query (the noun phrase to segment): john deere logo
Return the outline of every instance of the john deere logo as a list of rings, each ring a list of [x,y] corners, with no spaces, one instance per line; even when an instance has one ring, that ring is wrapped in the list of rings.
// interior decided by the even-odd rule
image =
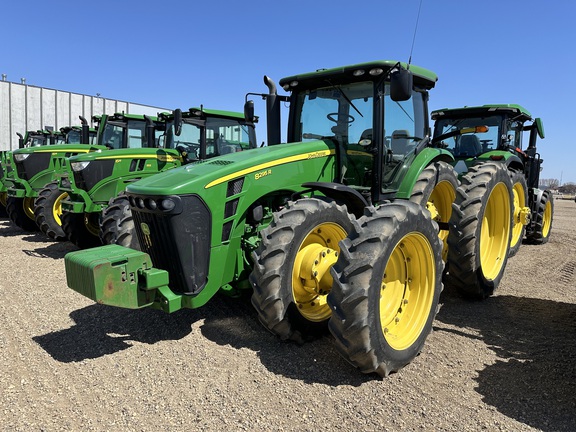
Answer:
[[[147,247],[151,247],[152,245],[152,243],[150,235],[151,234],[149,226],[145,223],[141,223],[140,226],[145,239],[145,246]]]

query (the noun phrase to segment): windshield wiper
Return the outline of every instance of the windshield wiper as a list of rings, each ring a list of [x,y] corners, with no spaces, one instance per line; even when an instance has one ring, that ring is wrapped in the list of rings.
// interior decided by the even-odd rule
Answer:
[[[337,85],[332,84],[330,80],[326,80],[327,83],[342,94],[345,99],[356,112],[362,117],[364,117],[363,115],[354,104],[342,89],[340,86],[335,86]]]

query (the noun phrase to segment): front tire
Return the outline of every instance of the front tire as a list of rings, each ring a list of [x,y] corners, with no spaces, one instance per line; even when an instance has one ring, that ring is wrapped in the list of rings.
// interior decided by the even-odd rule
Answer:
[[[98,224],[99,214],[95,213],[82,213],[64,212],[62,215],[62,228],[66,235],[68,240],[81,249],[86,249],[103,245],[99,237],[99,222]]]
[[[535,221],[533,226],[527,236],[528,241],[533,244],[544,244],[548,242],[552,228],[554,205],[553,195],[549,190],[545,190],[542,195],[537,205],[537,209],[535,215]]]
[[[512,183],[507,169],[500,163],[483,163],[470,168],[468,173],[461,180],[461,185],[458,189],[450,224],[448,263],[449,267],[448,283],[466,297],[478,300],[483,299],[493,294],[503,276],[509,253],[512,223],[513,204]]]
[[[339,260],[332,269],[334,284],[327,300],[333,312],[329,324],[329,329],[335,338],[338,351],[352,364],[365,373],[375,372],[384,377],[410,363],[422,349],[438,310],[439,299],[442,289],[442,244],[438,235],[436,224],[431,220],[430,213],[416,203],[398,201],[382,206],[376,210],[368,209],[365,216],[355,222],[353,232],[340,245],[342,250]]]
[[[34,202],[34,198],[27,197],[23,198],[8,197],[7,200],[6,208],[8,216],[13,223],[22,229],[29,232],[38,231],[38,227],[35,221],[33,209]]]
[[[7,194],[6,192],[0,192],[0,217],[4,217],[3,218],[8,216],[8,214],[6,210],[6,206]]]
[[[61,218],[62,212],[62,201],[69,195],[65,192],[61,192],[58,187],[58,181],[48,183],[40,192],[35,202],[34,212],[36,223],[42,233],[50,238],[58,241],[67,240],[66,235],[63,230]]]
[[[134,222],[128,198],[123,193],[109,200],[109,205],[102,211],[102,219],[100,225],[100,238],[103,244],[116,244],[137,250],[141,250],[140,245],[135,230]]]
[[[272,223],[261,232],[262,242],[253,254],[254,268],[250,276],[250,280],[253,287],[252,303],[258,313],[259,319],[264,326],[283,340],[293,340],[300,343],[326,332],[326,326],[331,313],[326,298],[332,286],[331,266],[335,263],[340,250],[339,242],[346,237],[352,228],[352,216],[348,213],[346,208],[329,199],[319,198],[304,198],[294,202],[289,202],[285,208],[275,214]]]

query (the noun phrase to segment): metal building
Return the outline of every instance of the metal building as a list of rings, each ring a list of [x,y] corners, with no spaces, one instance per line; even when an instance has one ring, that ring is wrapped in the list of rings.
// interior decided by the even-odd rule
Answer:
[[[171,110],[163,108],[104,98],[39,87],[26,84],[24,78],[22,83],[14,83],[7,80],[4,74],[0,83],[0,151],[18,149],[18,133],[24,134],[27,130],[49,129],[58,130],[62,127],[81,124],[78,116],[83,116],[90,123],[93,115],[110,114],[117,112],[123,112],[129,114],[140,114],[155,115],[159,112]]]

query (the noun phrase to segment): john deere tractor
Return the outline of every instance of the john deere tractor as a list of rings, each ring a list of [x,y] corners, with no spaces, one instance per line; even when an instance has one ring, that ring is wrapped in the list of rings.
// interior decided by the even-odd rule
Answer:
[[[61,166],[48,183],[42,188],[36,201],[34,211],[38,225],[41,231],[51,238],[57,240],[67,239],[79,245],[90,244],[96,244],[92,238],[98,240],[99,224],[99,214],[94,215],[79,208],[83,203],[73,206],[74,202],[70,200],[71,186],[74,182],[74,174],[89,165],[88,160],[77,164],[73,162],[75,157],[86,154],[101,156],[106,162],[92,164],[93,169],[89,169],[75,177],[82,182],[78,190],[81,194],[86,184],[94,185],[94,181],[110,172],[116,160],[122,160],[135,152],[139,152],[142,147],[154,146],[155,140],[155,129],[163,123],[142,115],[136,115],[118,113],[103,116],[99,129],[97,139],[99,152],[78,152],[69,156],[72,161],[64,159]],[[146,160],[141,160],[135,169],[142,168]],[[147,137],[148,130],[151,130],[151,138]],[[67,210],[72,211],[68,216]]]
[[[437,232],[446,233],[457,185],[450,152],[430,145],[427,105],[428,91],[433,88],[438,77],[426,69],[393,61],[377,61],[285,77],[279,83],[291,96],[278,96],[275,83],[265,76],[268,131],[268,146],[207,159],[149,177],[127,186],[126,191],[141,251],[113,245],[70,253],[65,258],[68,285],[74,290],[102,304],[134,309],[150,307],[170,312],[202,306],[218,292],[235,294],[244,289],[252,290],[252,302],[263,325],[284,340],[304,341],[330,329],[343,356],[364,372],[375,372],[384,376],[403,367],[419,353],[432,326],[442,288],[442,238]],[[280,103],[289,102],[288,144],[280,144]],[[254,104],[246,103],[245,117],[254,118]]]
[[[520,105],[489,105],[437,110],[431,113],[435,124],[433,142],[435,146],[449,150],[455,158],[454,167],[461,177],[462,186],[459,190],[455,204],[458,209],[453,215],[449,251],[449,280],[466,295],[475,298],[484,298],[492,293],[503,274],[508,256],[516,254],[526,233],[527,240],[536,243],[543,243],[548,240],[552,222],[553,201],[551,192],[538,189],[540,167],[542,160],[536,148],[537,135],[544,139],[543,122],[538,118],[533,120],[529,112]],[[522,131],[531,131],[528,147],[522,151]],[[510,222],[508,213],[513,213]]]
[[[61,167],[63,158],[79,152],[96,150],[96,147],[85,144],[67,143],[65,133],[55,134],[49,132],[41,131],[42,133],[27,134],[25,138],[20,135],[20,148],[8,154],[8,162],[12,168],[11,173],[5,177],[3,183],[6,189],[6,207],[8,215],[12,222],[21,228],[28,231],[34,231],[38,229],[35,222],[34,209],[34,202],[40,189],[53,177],[54,173]],[[86,141],[89,142],[90,130],[85,119],[81,118],[83,124],[82,128]]]
[[[116,116],[114,123],[118,126],[125,125],[124,133],[133,136],[140,127],[140,137],[147,137],[135,146],[129,137],[129,148],[103,153],[79,155],[69,159],[68,175],[61,184],[58,193],[68,195],[62,200],[63,216],[63,230],[69,239],[81,248],[92,247],[101,244],[100,237],[105,244],[119,244],[139,249],[138,241],[134,233],[134,225],[127,197],[121,193],[129,185],[139,180],[187,163],[256,147],[254,124],[245,120],[243,114],[200,108],[193,108],[186,112],[177,109],[174,114],[162,114],[156,123],[149,118],[148,126],[136,116]]]

